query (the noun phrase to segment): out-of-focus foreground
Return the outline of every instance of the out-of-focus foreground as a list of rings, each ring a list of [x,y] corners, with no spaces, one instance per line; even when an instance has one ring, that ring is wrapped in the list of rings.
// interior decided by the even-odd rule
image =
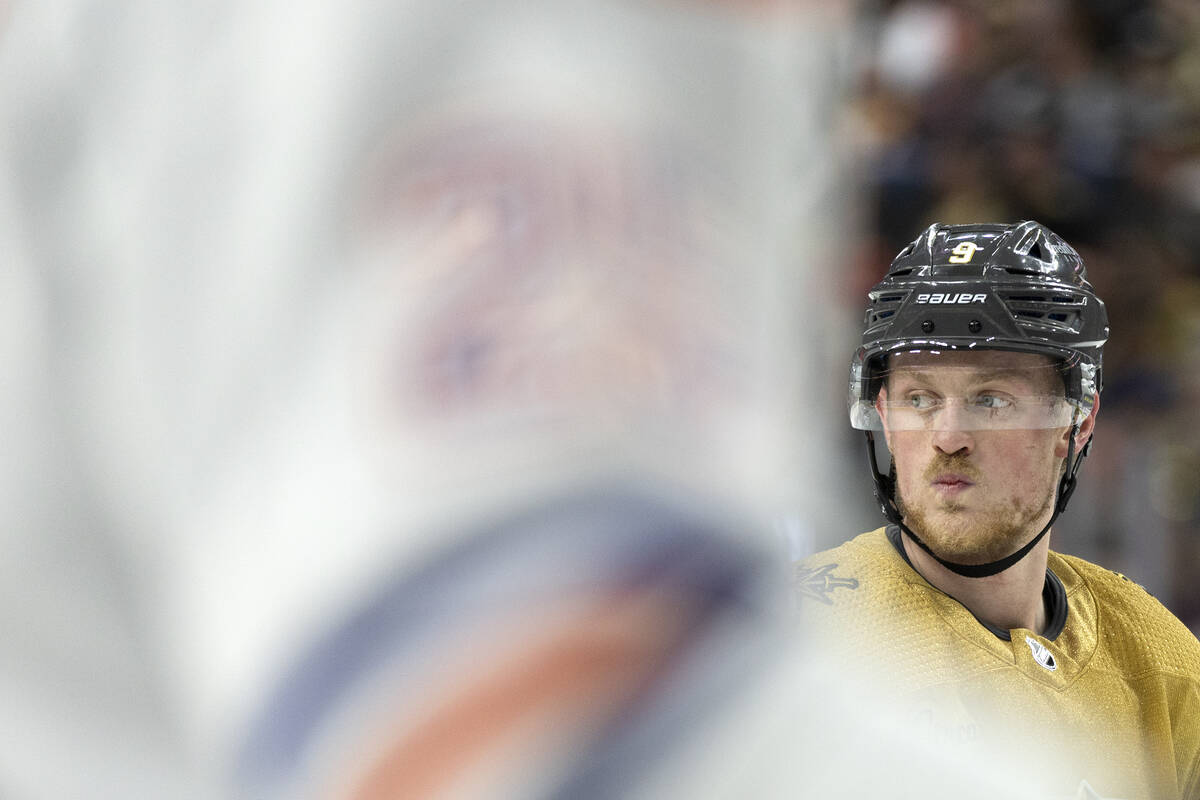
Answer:
[[[795,270],[797,252],[829,264],[842,204],[827,141],[847,20],[836,7],[802,10],[791,3],[117,3],[85,1],[6,6],[0,62],[0,239],[3,243],[4,521],[0,616],[0,793],[7,797],[190,797],[627,796],[667,763],[687,765],[656,779],[718,794],[739,782],[735,759],[711,761],[694,737],[790,645],[779,620],[777,517],[799,542],[834,505],[818,464],[835,440],[834,413],[808,385],[836,310],[820,297],[817,270]]]

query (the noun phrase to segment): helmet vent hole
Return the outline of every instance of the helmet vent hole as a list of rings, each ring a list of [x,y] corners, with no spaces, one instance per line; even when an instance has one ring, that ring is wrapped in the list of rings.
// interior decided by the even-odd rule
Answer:
[[[1059,294],[1039,294],[1024,292],[1004,293],[1003,298],[1010,311],[1019,323],[1028,330],[1046,333],[1060,332],[1079,333],[1082,325],[1082,310],[1086,303],[1085,298]]]
[[[1028,254],[1029,256],[1044,262],[1050,262],[1051,260],[1046,253],[1040,241],[1035,241],[1029,249]]]
[[[870,304],[866,311],[865,320],[867,327],[873,327],[895,315],[900,305],[907,296],[909,292],[887,292],[872,296],[870,300]]]

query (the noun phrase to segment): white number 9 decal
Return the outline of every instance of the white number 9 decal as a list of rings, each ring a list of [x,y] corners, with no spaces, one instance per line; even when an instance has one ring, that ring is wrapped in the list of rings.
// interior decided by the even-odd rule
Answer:
[[[970,262],[979,247],[974,242],[961,242],[952,249],[953,254],[948,260],[950,263],[963,264]]]

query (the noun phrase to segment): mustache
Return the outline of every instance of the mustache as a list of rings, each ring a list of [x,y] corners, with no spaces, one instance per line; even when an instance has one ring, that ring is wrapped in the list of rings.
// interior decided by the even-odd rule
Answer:
[[[931,462],[923,472],[923,478],[925,482],[933,482],[940,474],[951,473],[961,475],[974,483],[979,483],[982,476],[965,455],[939,455]]]

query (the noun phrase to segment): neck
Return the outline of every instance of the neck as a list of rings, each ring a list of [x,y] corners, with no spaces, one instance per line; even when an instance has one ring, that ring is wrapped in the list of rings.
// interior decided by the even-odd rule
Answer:
[[[979,578],[971,578],[958,575],[941,565],[915,543],[907,533],[902,533],[902,542],[909,559],[916,571],[932,585],[960,602],[978,618],[1001,629],[1025,628],[1041,635],[1049,624],[1042,593],[1045,584],[1049,545],[1049,535],[1045,536],[1026,556],[1009,568],[995,575]]]

